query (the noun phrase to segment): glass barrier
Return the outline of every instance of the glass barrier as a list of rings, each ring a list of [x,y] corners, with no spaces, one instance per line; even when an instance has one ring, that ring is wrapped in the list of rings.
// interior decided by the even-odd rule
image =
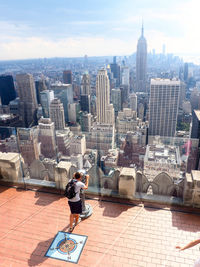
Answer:
[[[0,184],[3,185],[16,185],[24,188],[25,184],[23,172],[23,159],[19,149],[16,132],[16,129],[12,127],[0,127]]]
[[[116,133],[113,127],[105,125],[94,128],[89,132],[80,132],[80,128],[71,130],[67,127],[66,129],[54,131],[51,123],[45,123],[31,128],[18,128],[0,127],[0,148],[1,154],[0,183],[11,182],[18,184],[24,185],[28,188],[33,188],[62,193],[68,181],[73,175],[75,171],[84,169],[90,176],[88,192],[96,195],[107,196],[130,199],[147,199],[165,202],[182,202],[186,191],[187,181],[192,180],[191,176],[192,170],[198,169],[199,163],[199,140],[187,138],[179,138],[152,136],[146,137],[144,131]]]

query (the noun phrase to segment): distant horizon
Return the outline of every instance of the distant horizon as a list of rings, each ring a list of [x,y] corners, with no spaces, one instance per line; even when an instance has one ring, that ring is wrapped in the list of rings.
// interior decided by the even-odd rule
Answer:
[[[199,30],[200,20],[199,12],[200,8],[200,2],[197,0],[170,0],[157,2],[157,0],[127,0],[123,1],[119,0],[103,0],[99,1],[89,0],[82,1],[82,0],[73,1],[65,0],[37,0],[33,1],[17,0],[8,0],[0,5],[0,60],[12,60],[40,58],[63,57],[78,57],[86,55],[90,56],[123,55],[130,55],[137,49],[137,42],[141,34],[142,20],[144,23],[144,35],[147,41],[148,51],[156,50],[160,54],[165,43],[166,52],[175,55],[190,55],[192,60],[199,63],[200,61],[200,39],[198,34]]]
[[[0,59],[0,63],[3,62],[22,61],[34,60],[51,59],[63,59],[61,58],[68,59],[84,59],[85,56],[87,56],[89,60],[89,58],[111,58],[115,56],[120,58],[133,56],[133,55],[137,53],[135,52],[129,55],[115,55],[117,54],[109,55],[103,55],[99,56],[97,55],[91,56],[87,55],[79,56],[56,56],[44,57],[26,58],[7,59]],[[191,63],[196,65],[200,65],[200,55],[190,54],[183,54],[165,53],[165,55],[170,55],[177,56],[181,59],[182,59],[184,63]],[[163,53],[156,53],[156,51],[155,50],[155,55],[159,55]],[[151,54],[152,52],[153,51],[149,51],[148,54]]]

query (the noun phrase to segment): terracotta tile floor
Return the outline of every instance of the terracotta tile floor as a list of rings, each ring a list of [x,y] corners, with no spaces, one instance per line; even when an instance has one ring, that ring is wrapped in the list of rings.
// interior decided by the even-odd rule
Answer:
[[[183,267],[193,266],[194,261],[200,256],[199,246],[197,246],[182,252],[176,251],[175,244],[184,244],[194,239],[199,237],[200,225],[200,216],[182,212],[150,208],[146,208],[142,206],[134,206],[94,200],[87,200],[93,207],[93,215],[89,218],[81,223],[75,228],[74,233],[87,235],[88,239],[80,258],[78,264],[72,264],[57,260],[45,257],[44,256],[54,237],[58,231],[66,231],[68,228],[68,222],[69,210],[66,199],[58,195],[29,191],[17,190],[13,188],[0,187],[0,266],[11,266],[15,267],[22,266],[90,266],[94,267],[101,266],[108,267],[112,266],[116,267],[121,266],[179,266]]]

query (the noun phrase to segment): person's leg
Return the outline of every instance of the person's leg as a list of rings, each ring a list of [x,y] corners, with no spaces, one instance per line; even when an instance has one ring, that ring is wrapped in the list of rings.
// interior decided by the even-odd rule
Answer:
[[[74,218],[75,218],[74,214],[70,214],[70,228],[74,227],[73,226]]]
[[[75,214],[75,225],[79,224],[78,223],[79,218],[79,214]]]

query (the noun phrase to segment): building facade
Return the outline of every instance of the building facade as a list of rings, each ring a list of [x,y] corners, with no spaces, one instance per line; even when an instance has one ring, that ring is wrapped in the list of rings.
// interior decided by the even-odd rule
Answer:
[[[147,43],[145,38],[144,37],[144,30],[142,25],[142,27],[141,36],[138,41],[137,47],[136,60],[136,92],[146,92],[147,72]]]
[[[45,90],[41,92],[40,93],[40,99],[42,107],[43,114],[45,118],[49,118],[50,116],[50,104],[51,102],[54,98],[54,92],[51,90]]]
[[[105,124],[113,124],[114,122],[114,111],[113,106],[114,105],[110,104],[110,92],[109,79],[107,73],[108,72],[104,69],[100,69],[102,70],[99,70],[96,81],[96,94],[97,100],[96,104],[97,112],[97,122]]]
[[[52,122],[50,118],[44,118],[42,117],[39,121],[39,140],[41,143],[41,154],[46,158],[55,158],[56,156],[56,150],[55,133],[55,129],[54,122]]]
[[[63,73],[63,83],[66,84],[72,84],[72,74],[71,70],[64,70]]]
[[[50,107],[50,117],[52,121],[55,125],[55,130],[63,130],[65,127],[65,121],[64,110],[63,105],[59,99],[56,98],[51,102]]]
[[[20,114],[25,127],[29,127],[34,121],[34,116],[36,115],[37,103],[35,85],[34,80],[32,75],[30,74],[17,74],[16,76],[16,80],[17,84],[18,92],[20,100]]]
[[[1,75],[0,78],[0,90],[1,104],[4,105],[8,105],[10,101],[14,100],[16,97],[16,90],[15,92],[13,77],[10,75]]]
[[[174,137],[176,132],[176,127],[178,111],[179,102],[180,88],[180,80],[158,79],[151,79],[150,99],[149,106],[149,135],[154,135]]]

